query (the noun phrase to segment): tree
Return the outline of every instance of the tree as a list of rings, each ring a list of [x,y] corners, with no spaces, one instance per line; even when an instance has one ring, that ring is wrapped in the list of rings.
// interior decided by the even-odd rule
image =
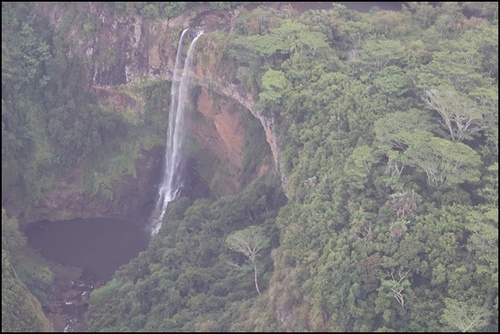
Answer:
[[[402,272],[400,268],[398,274],[400,279],[396,280],[394,276],[392,271],[391,274],[392,280],[390,285],[388,285],[388,286],[393,293],[395,298],[400,305],[404,308],[404,296],[401,292],[406,288],[410,286],[410,285],[409,281],[404,281],[410,270],[409,268],[406,272]],[[384,286],[384,284],[381,285]]]
[[[289,85],[289,83],[282,71],[277,71],[272,69],[268,69],[262,78],[262,84],[265,90],[259,94],[260,101],[263,103],[280,103],[283,96],[283,92]]]
[[[441,91],[434,89],[430,89],[425,92],[427,96],[423,99],[431,109],[436,111],[442,116],[442,124],[447,128],[453,141],[466,139],[470,139],[474,134],[483,129],[483,110],[471,100],[455,91]]]
[[[9,251],[17,247],[24,246],[26,243],[26,237],[20,232],[17,219],[15,217],[9,218],[4,208],[2,206],[2,249],[9,250]]]
[[[391,113],[377,120],[374,125],[375,134],[381,150],[384,152],[388,159],[387,167],[385,171],[386,175],[397,175],[398,177],[402,174],[405,163],[405,158],[402,153],[407,149],[414,136],[412,132],[419,128],[422,133],[426,133],[428,137],[433,135],[426,130],[432,130],[432,125],[429,120],[429,116],[417,109],[411,109],[407,111]]]
[[[453,327],[458,328],[461,332],[476,331],[480,331],[489,324],[489,319],[491,312],[482,306],[473,305],[469,302],[462,302],[448,298],[445,299],[446,307],[444,310],[442,318],[444,322]]]
[[[338,27],[339,38],[346,40],[350,42],[353,49],[357,49],[360,47],[363,40],[368,34],[371,28],[369,24],[365,22],[361,21],[356,21],[352,20],[354,21],[349,21],[345,22]]]
[[[2,35],[2,85],[11,85],[15,87],[20,87],[23,85],[29,85],[34,79],[42,77],[40,74],[42,65],[45,61],[51,58],[50,47],[33,28],[30,23],[24,22],[19,31],[13,31],[9,34],[5,32]],[[42,83],[46,83],[47,77],[43,77]],[[9,82],[11,80],[14,82]]]
[[[482,64],[486,57],[495,58],[489,50],[494,47],[494,43],[481,43],[477,42],[479,36],[483,36],[483,32],[475,32],[474,39],[469,36],[473,33],[464,34],[460,39],[456,39],[452,41],[444,41],[431,34],[422,40],[432,43],[432,41],[437,40],[434,49],[438,48],[440,50],[432,53],[432,60],[427,64],[414,70],[417,87],[424,89],[443,87],[450,88],[460,92],[470,93],[479,87],[486,88],[491,87],[493,83],[491,78],[488,73],[483,73]],[[492,70],[496,68],[494,60],[491,64],[483,64]]]
[[[496,162],[487,168],[487,173],[483,174],[483,184],[484,184],[482,188],[478,190],[478,194],[485,199],[486,199],[489,204],[493,205],[498,206],[498,162]]]
[[[187,2],[165,2],[161,3],[160,1],[159,6],[161,9],[162,14],[166,16],[168,18],[174,17],[182,13],[182,12],[185,8],[187,4]]]
[[[443,2],[439,8],[439,15],[434,25],[434,27],[438,32],[443,39],[453,37],[457,31],[459,26],[458,23],[465,18],[459,6],[458,2]]]
[[[477,210],[469,210],[467,215],[468,221],[466,229],[471,233],[467,243],[467,248],[471,253],[475,253],[476,272],[486,273],[492,279],[494,286],[498,286],[498,207],[485,206]]]
[[[260,294],[258,283],[257,262],[256,260],[257,254],[260,250],[267,246],[268,240],[265,235],[262,229],[256,226],[252,226],[244,230],[240,230],[230,235],[226,240],[228,247],[233,250],[244,254],[252,263],[254,270],[254,278],[256,290]]]
[[[151,18],[155,18],[159,16],[159,12],[158,7],[153,4],[148,4],[141,8],[140,13],[141,14],[146,17]]]
[[[485,74],[494,79],[498,83],[498,31],[497,27],[480,21],[480,24],[471,24],[471,28],[463,34],[462,38],[466,43],[470,44],[470,47],[479,53],[478,62],[477,64],[479,69]],[[468,22],[474,22],[472,19]]]
[[[459,3],[463,8],[465,10],[472,14],[475,17],[482,17],[486,18],[490,21],[496,21],[498,18],[498,2],[462,2],[464,3]]]
[[[378,157],[374,153],[372,148],[366,145],[362,145],[355,148],[353,152],[346,162],[344,166],[344,171],[348,180],[349,180],[349,184],[358,189],[364,189],[364,183],[371,171],[373,165],[378,162]]]
[[[388,145],[392,150],[403,151],[408,147],[408,138],[412,137],[411,132],[416,129],[425,130],[431,130],[431,126],[428,115],[419,110],[411,109],[412,110],[391,113],[377,120],[374,125],[374,129],[376,134],[376,138],[382,145],[386,146]]]
[[[44,314],[39,300],[30,292],[25,284],[20,278],[13,265],[10,253],[2,247],[2,283],[1,287],[2,309],[2,325],[1,323],[2,332],[53,332],[53,326]]]
[[[403,6],[403,11],[407,11],[413,14],[412,17],[412,21],[417,23],[422,29],[426,29],[433,24],[437,16],[437,12],[432,4],[428,2],[406,2]]]
[[[401,11],[385,10],[381,10],[374,13],[370,19],[370,23],[374,32],[378,35],[381,35],[388,38],[393,38],[397,36],[401,36],[407,34],[408,29],[410,29],[409,23],[411,15],[407,13]]]
[[[402,316],[401,311],[405,309],[405,298],[407,293],[403,293],[405,290],[411,294],[411,283],[407,276],[411,269],[405,270],[399,268],[397,277],[394,276],[395,269],[391,269],[391,279],[387,278],[383,278],[377,291],[377,294],[374,311],[382,316],[384,324],[394,324],[397,322],[396,318]],[[391,301],[394,297],[400,307],[394,307]]]
[[[387,66],[393,65],[398,66],[403,65],[404,59],[404,50],[403,46],[399,40],[383,39],[381,40],[369,40],[364,43],[359,59],[362,65],[362,70],[363,74],[368,73],[365,71],[376,72],[381,71]]]
[[[399,192],[389,195],[389,199],[387,202],[388,206],[392,209],[398,218],[403,217],[411,213],[416,209],[418,204],[422,201],[422,197],[413,190],[409,191]]]
[[[389,234],[392,239],[397,240],[407,231],[407,226],[410,222],[410,221],[402,219],[400,219],[390,224],[390,234]]]
[[[404,95],[409,89],[409,81],[407,76],[401,68],[396,66],[387,66],[381,71],[377,73],[373,82],[375,87],[382,92],[390,96],[395,96],[400,97]]]
[[[429,133],[424,131],[414,131],[409,146],[404,153],[404,160],[405,164],[423,169],[427,175],[428,181],[432,184],[441,184],[452,185],[461,183],[466,181],[475,182],[479,181],[479,172],[478,168],[481,162],[480,158],[474,150],[468,146],[462,143],[449,141],[436,137],[429,137]]]

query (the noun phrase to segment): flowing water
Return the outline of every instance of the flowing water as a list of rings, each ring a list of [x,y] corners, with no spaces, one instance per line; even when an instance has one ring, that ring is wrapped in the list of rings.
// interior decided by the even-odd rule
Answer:
[[[162,180],[160,184],[157,203],[152,215],[151,224],[151,232],[154,236],[159,231],[168,203],[176,199],[182,184],[182,180],[183,158],[181,152],[181,148],[184,136],[184,121],[189,92],[188,80],[188,75],[193,63],[194,50],[196,42],[203,33],[201,30],[192,41],[189,47],[187,55],[185,59],[182,74],[180,76],[181,54],[182,43],[187,30],[186,28],[181,35],[176,56],[174,75],[171,91],[171,99],[169,111],[169,123],[167,137],[164,171]]]

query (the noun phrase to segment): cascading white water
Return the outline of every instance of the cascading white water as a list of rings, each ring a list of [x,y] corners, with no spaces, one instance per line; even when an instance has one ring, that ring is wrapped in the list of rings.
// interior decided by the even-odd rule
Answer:
[[[159,188],[158,199],[151,219],[152,225],[151,227],[153,236],[159,231],[168,203],[176,199],[182,184],[181,172],[182,164],[182,156],[180,151],[184,135],[184,114],[189,92],[188,81],[188,72],[192,66],[194,51],[196,42],[203,33],[201,30],[190,44],[183,68],[182,75],[180,75],[181,53],[182,42],[187,31],[186,28],[181,35],[176,56],[173,80],[171,90],[171,102],[169,110],[169,122],[166,147],[164,171],[162,180]]]

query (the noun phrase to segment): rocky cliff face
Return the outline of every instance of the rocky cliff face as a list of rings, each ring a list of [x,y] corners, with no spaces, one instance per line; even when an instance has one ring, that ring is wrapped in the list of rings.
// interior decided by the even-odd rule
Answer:
[[[27,223],[46,219],[51,221],[66,220],[78,218],[85,218],[106,217],[122,219],[140,219],[145,217],[149,214],[148,210],[153,204],[156,192],[156,186],[161,170],[161,161],[159,157],[164,152],[159,146],[149,151],[144,151],[136,161],[137,178],[130,175],[124,175],[121,181],[113,186],[113,199],[106,199],[100,196],[91,196],[82,192],[80,186],[83,174],[80,169],[74,171],[72,180],[60,179],[56,182],[55,189],[37,204],[39,205],[26,213],[20,214],[19,219],[21,226]]]
[[[202,7],[192,15],[185,14],[170,20],[147,22],[138,16],[117,16],[107,7],[97,3],[82,3],[91,18],[98,18],[97,24],[100,28],[83,38],[81,28],[77,24],[65,32],[67,40],[72,44],[68,57],[79,56],[88,61],[89,71],[85,79],[96,92],[100,103],[109,106],[117,113],[127,109],[142,112],[144,101],[140,98],[121,93],[115,87],[130,86],[153,80],[171,80],[179,35],[181,30],[191,24],[212,31],[226,29],[231,19],[230,13],[204,11]],[[238,189],[242,163],[242,148],[245,130],[240,123],[241,114],[249,111],[259,120],[263,127],[272,152],[276,169],[280,170],[278,145],[274,129],[274,119],[263,116],[256,108],[252,97],[224,78],[210,73],[204,73],[199,67],[191,76],[193,84],[201,87],[197,100],[198,117],[192,117],[188,127],[189,136],[211,152],[225,167],[225,173],[229,178],[222,192],[231,193]],[[83,172],[75,170],[73,180],[60,180],[55,189],[30,213],[20,217],[21,223],[43,219],[56,220],[92,217],[141,218],[147,213],[156,196],[156,184],[159,178],[164,151],[160,146],[144,152],[135,160],[136,176],[126,175],[112,187],[113,199],[108,201],[98,197],[82,194],[80,185]],[[69,16],[60,3],[41,3],[36,6],[58,30],[63,28]],[[214,96],[224,97],[225,102],[214,103]],[[287,186],[286,177],[282,176],[283,187],[286,194]],[[263,163],[260,167],[260,174],[270,167]]]
[[[274,118],[264,116],[262,112],[255,107],[255,103],[251,95],[241,91],[235,84],[229,83],[220,78],[215,78],[209,75],[200,76],[200,75],[193,74],[193,81],[198,85],[215,91],[239,103],[252,113],[252,115],[258,119],[265,131],[267,141],[271,149],[275,166],[281,177],[283,191],[288,197],[288,180],[285,174],[281,171],[280,160],[280,154],[277,136],[275,130],[275,122]]]

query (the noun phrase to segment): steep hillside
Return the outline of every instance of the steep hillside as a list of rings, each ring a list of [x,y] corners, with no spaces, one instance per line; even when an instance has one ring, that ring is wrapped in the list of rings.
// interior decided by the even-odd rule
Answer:
[[[7,218],[6,211],[2,209],[2,332],[21,332],[25,331],[42,332],[53,331],[53,327],[42,311],[41,303],[28,289],[14,268],[16,259],[13,258],[12,253],[17,251],[26,244],[25,239],[19,231],[16,219]]]
[[[190,83],[189,121],[185,148],[187,184],[179,199],[169,205],[160,232],[152,238],[147,250],[118,270],[111,281],[92,292],[85,319],[89,331],[498,331],[498,3],[404,3],[399,11],[374,9],[361,13],[336,4],[325,10],[298,10],[288,4],[186,3],[76,3],[2,4],[3,26],[2,127],[2,206],[23,224],[43,218],[102,217],[145,217],[152,210],[163,157],[175,58],[181,32],[188,27],[187,38],[190,42],[198,31],[205,30],[196,45],[194,70],[187,75]]]

